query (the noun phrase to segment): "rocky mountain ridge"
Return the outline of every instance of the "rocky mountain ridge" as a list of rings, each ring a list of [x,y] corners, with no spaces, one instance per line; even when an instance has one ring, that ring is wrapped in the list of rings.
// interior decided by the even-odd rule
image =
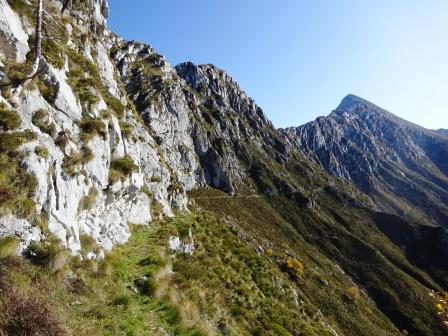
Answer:
[[[373,104],[350,94],[341,103],[328,117],[321,117],[303,126],[283,130],[293,144],[312,160],[334,175],[352,182],[363,192],[372,197],[374,201],[383,211],[390,212],[429,224],[446,226],[448,222],[448,164],[447,160],[448,140],[438,131],[429,130],[404,120]]]

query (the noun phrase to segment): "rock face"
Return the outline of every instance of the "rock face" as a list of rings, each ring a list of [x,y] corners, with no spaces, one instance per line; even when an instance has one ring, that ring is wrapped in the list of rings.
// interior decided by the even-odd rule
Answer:
[[[19,16],[11,9],[6,0],[0,0],[0,56],[4,58],[11,58],[21,62],[25,61],[25,56],[29,50],[28,43],[28,37],[23,28]]]
[[[330,173],[353,183],[363,192],[367,193],[383,211],[399,214],[430,224],[448,226],[448,141],[443,130],[437,131],[428,130],[399,118],[375,105],[356,96],[348,95],[328,117],[321,117],[303,126],[283,130],[292,144],[308,157]]]
[[[148,224],[154,216],[173,215],[173,209],[187,210],[187,190],[209,185],[235,194],[238,185],[251,176],[261,181],[262,176],[260,159],[256,158],[254,153],[269,153],[279,161],[286,161],[286,148],[273,126],[262,111],[225,72],[211,65],[197,65],[186,63],[173,67],[149,45],[125,41],[107,29],[108,3],[104,0],[95,0],[82,7],[75,2],[47,0],[46,5],[54,15],[56,28],[65,30],[59,33],[67,38],[66,47],[56,45],[44,49],[44,56],[48,64],[37,85],[29,85],[22,90],[20,95],[5,95],[1,97],[6,106],[19,114],[22,122],[18,131],[31,130],[37,137],[20,147],[20,152],[26,154],[21,163],[22,169],[36,177],[37,187],[31,199],[35,204],[38,220],[43,221],[48,233],[53,234],[75,253],[82,248],[80,237],[84,234],[92,236],[103,249],[107,250],[127,240],[130,234],[129,224]],[[29,11],[20,6],[13,10],[15,3],[1,0],[0,27],[3,56],[4,60],[23,62],[28,51],[27,38],[34,33]],[[22,239],[24,248],[31,240],[44,238],[47,234],[36,229],[32,222],[37,219],[20,218],[17,226],[11,226],[11,216],[0,218],[1,235],[14,234]],[[117,178],[116,163],[127,162],[137,168]],[[281,182],[278,186],[263,184],[263,192],[272,192],[279,188],[291,191],[298,188]],[[3,67],[6,82],[12,76],[7,67]],[[45,156],[36,154],[43,148],[49,153]],[[39,125],[35,120],[37,115],[43,115]]]
[[[50,86],[56,91],[55,97],[49,100],[36,85],[27,87],[19,97],[2,99],[8,107],[18,112],[22,121],[20,130],[29,129],[37,135],[36,139],[23,145],[20,150],[27,153],[22,162],[23,168],[37,178],[37,187],[32,199],[36,204],[37,214],[46,218],[45,226],[75,253],[81,248],[80,235],[85,234],[93,236],[103,249],[108,250],[115,244],[124,243],[130,235],[128,224],[149,224],[153,216],[172,215],[172,208],[185,209],[187,202],[185,191],[194,187],[203,180],[195,155],[186,105],[181,85],[172,87],[170,91],[171,97],[163,102],[163,108],[149,108],[141,114],[148,122],[143,122],[141,116],[134,112],[122,88],[121,75],[125,81],[130,62],[138,62],[154,53],[151,48],[131,43],[127,44],[108,31],[105,25],[108,14],[108,3],[104,0],[95,0],[83,9],[74,6],[63,7],[63,2],[46,0],[46,5],[56,11],[64,10],[60,17],[55,17],[59,27],[64,26],[61,19],[65,15],[66,21],[67,49],[60,51],[65,59],[61,68],[51,64],[45,75],[54,79]],[[27,39],[33,32],[26,13],[15,13],[6,1],[2,0],[0,4],[0,43],[4,58],[23,62],[29,49]],[[88,89],[97,97],[91,97],[93,103],[89,107],[74,82],[72,74],[76,62],[85,62],[92,69],[96,63],[100,83],[90,84]],[[8,216],[0,219],[0,235],[15,234],[22,239],[24,248],[31,240],[38,240],[44,236],[37,228],[25,219],[18,219],[16,225],[11,225],[12,217]],[[111,163],[123,157],[128,158],[136,165],[137,169],[117,180],[110,179]],[[52,126],[52,135],[32,123],[37,111],[46,111],[45,123]],[[115,53],[116,60],[121,62],[122,66],[117,68],[107,52],[112,44],[122,45],[124,51]],[[79,154],[90,157],[78,164],[75,172],[68,173],[66,167]],[[85,127],[95,122],[102,129],[85,140]],[[36,154],[36,148],[46,147],[48,154],[45,158]],[[101,30],[103,39],[85,38],[87,32],[96,35]],[[87,68],[85,76],[94,77],[96,72]],[[167,65],[166,71],[176,76],[175,70]],[[88,207],[82,206],[90,196]],[[120,111],[122,115],[112,112],[113,108]],[[66,56],[69,51],[76,56]],[[163,138],[163,143],[157,142]]]

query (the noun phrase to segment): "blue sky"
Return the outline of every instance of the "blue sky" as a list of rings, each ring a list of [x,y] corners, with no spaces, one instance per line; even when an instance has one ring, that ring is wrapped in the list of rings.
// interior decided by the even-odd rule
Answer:
[[[125,38],[145,42],[153,46],[174,65],[181,62],[212,63],[225,70],[237,80],[245,91],[256,100],[277,127],[299,125],[331,112],[346,94],[353,93],[371,101],[404,118],[429,128],[448,128],[448,0],[306,0],[110,0],[111,12],[109,23],[111,28]]]

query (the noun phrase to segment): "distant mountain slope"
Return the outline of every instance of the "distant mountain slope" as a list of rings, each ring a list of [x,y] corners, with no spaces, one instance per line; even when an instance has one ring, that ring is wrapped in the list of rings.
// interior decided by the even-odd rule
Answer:
[[[353,182],[360,190],[368,194],[382,210],[415,219],[428,224],[448,225],[448,139],[446,130],[435,131],[426,129],[402,119],[375,105],[354,95],[348,95],[328,117],[319,117],[314,121],[299,127],[282,130],[293,144],[312,160],[334,175]]]

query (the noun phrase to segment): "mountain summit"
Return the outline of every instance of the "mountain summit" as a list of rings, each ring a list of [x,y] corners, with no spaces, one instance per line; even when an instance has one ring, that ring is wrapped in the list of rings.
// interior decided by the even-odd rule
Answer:
[[[346,111],[350,111],[357,108],[364,107],[372,111],[381,112],[379,111],[384,111],[383,109],[368,101],[360,97],[353,94],[348,94],[348,95],[344,97],[339,105],[336,109],[337,110]]]

